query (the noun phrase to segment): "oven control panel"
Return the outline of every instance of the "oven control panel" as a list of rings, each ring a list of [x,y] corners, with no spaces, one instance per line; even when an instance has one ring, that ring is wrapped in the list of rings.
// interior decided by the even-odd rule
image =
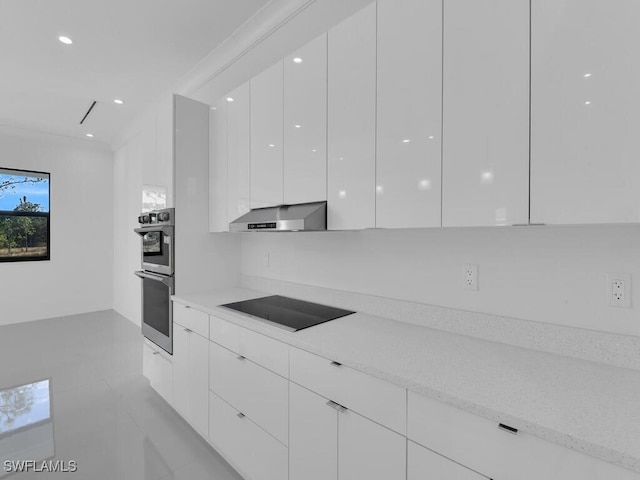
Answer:
[[[157,210],[144,213],[138,216],[138,223],[145,226],[158,225],[174,225],[175,208],[168,208],[170,209]]]

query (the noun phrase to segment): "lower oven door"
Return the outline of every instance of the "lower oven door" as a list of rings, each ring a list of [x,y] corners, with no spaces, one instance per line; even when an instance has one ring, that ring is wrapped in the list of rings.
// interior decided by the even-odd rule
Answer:
[[[171,296],[174,294],[174,278],[172,277],[142,271],[138,271],[134,273],[142,279],[142,332],[144,336],[172,355],[172,336],[173,330]]]

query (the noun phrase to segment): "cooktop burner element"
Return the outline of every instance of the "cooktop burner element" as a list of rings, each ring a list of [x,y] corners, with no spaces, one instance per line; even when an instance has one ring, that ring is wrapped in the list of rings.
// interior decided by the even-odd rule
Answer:
[[[231,303],[220,306],[258,317],[275,323],[289,330],[296,331],[349,315],[355,312],[286,297],[276,295]]]

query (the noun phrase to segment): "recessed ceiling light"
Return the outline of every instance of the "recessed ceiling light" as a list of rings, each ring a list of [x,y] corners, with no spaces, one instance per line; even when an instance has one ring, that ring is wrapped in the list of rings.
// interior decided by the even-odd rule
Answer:
[[[401,141],[404,143],[410,143],[411,140],[409,139],[405,139]]]
[[[94,136],[94,135],[90,133],[86,133],[86,136],[90,138],[93,138]]]
[[[228,102],[232,102],[235,100],[231,97],[227,97],[226,100]]]
[[[124,103],[123,100],[119,99],[114,99],[114,101],[113,99],[114,103],[119,104],[117,105],[122,105]]]
[[[591,101],[585,101],[585,105],[590,105],[591,103]]]
[[[293,62],[297,64],[299,64],[303,62],[303,59],[299,57],[295,57],[294,59],[293,57]]]
[[[272,148],[275,147],[275,144],[269,144],[268,146]]]
[[[58,38],[61,43],[69,45],[73,43],[73,42],[69,37],[63,36],[59,36]]]
[[[302,127],[300,124],[295,124],[294,127],[298,129]]]
[[[590,73],[586,73],[585,75],[584,73],[584,78],[589,78],[593,75]]]

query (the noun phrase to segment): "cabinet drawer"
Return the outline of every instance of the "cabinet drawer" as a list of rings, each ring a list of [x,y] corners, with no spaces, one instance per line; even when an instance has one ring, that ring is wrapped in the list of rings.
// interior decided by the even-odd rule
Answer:
[[[473,471],[410,441],[409,440],[408,445],[407,472],[407,480],[441,479],[452,480],[487,480],[487,478]]]
[[[209,400],[210,416],[209,437],[212,444],[239,473],[247,480],[282,480],[288,478],[288,449],[274,438],[255,424],[247,417],[241,417],[240,413],[212,392]]]
[[[210,340],[235,352],[239,352],[240,348],[240,334],[242,327],[221,319],[214,316],[209,316],[210,331],[209,338]]]
[[[209,337],[209,316],[205,313],[188,306],[183,305],[179,303],[173,302],[173,321],[178,324],[197,333],[202,336]]]
[[[290,348],[290,379],[295,382],[306,387],[315,392],[363,415],[368,418],[402,434],[406,433],[406,390],[402,388],[371,376],[341,365],[319,356],[294,348]]]
[[[149,379],[151,387],[171,405],[173,402],[173,364],[171,358],[160,348],[153,345],[146,338],[143,347],[143,375]]]
[[[248,329],[215,317],[210,316],[210,339],[219,344],[286,378],[289,376],[289,349],[288,345]]]
[[[210,341],[210,390],[226,401],[284,444],[288,445],[288,381],[283,378],[243,357]]]
[[[522,480],[536,480],[543,478],[550,480],[578,479],[583,480],[601,480],[612,478],[619,480],[640,480],[640,476],[631,472],[570,449],[553,444],[523,432],[513,434],[499,428],[497,423],[409,391],[408,402],[408,438],[432,450],[487,476],[496,480],[515,478]]]

